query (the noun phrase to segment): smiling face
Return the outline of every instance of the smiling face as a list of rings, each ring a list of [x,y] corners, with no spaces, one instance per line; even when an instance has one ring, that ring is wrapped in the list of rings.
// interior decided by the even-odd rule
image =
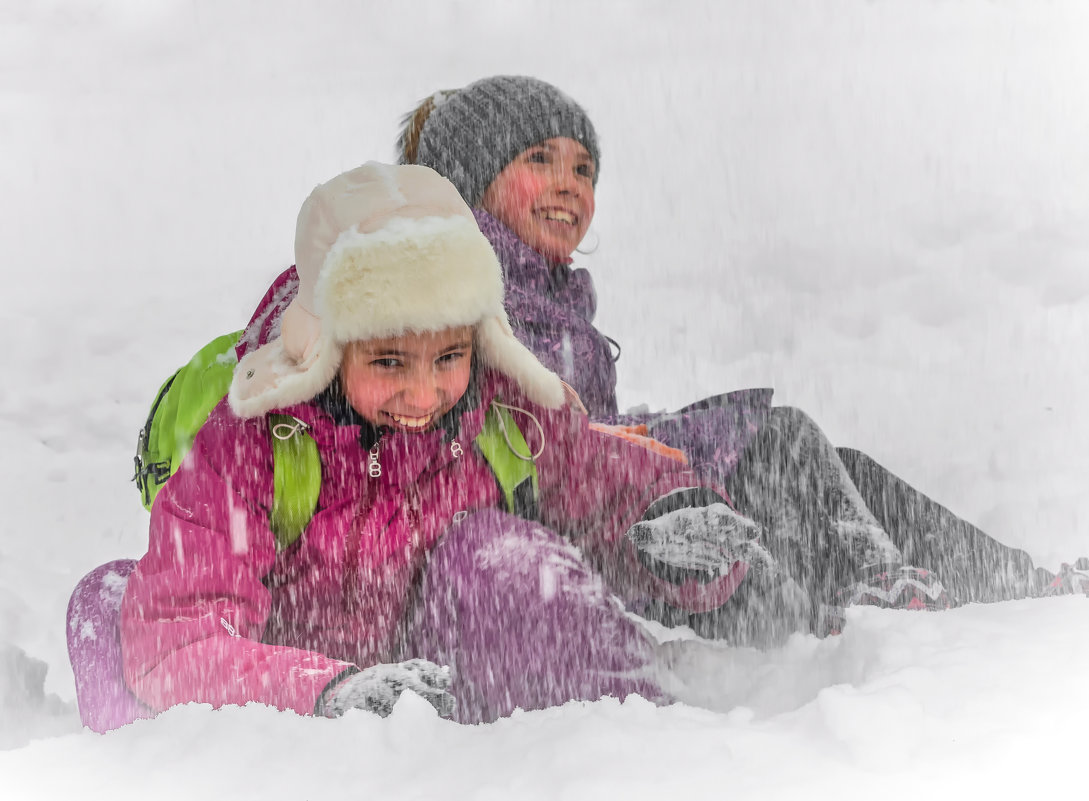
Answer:
[[[585,235],[594,214],[594,163],[585,147],[569,137],[559,137],[546,140],[525,150],[503,169],[484,192],[482,207],[506,225],[525,243],[553,261],[566,261]]]
[[[459,401],[468,387],[471,372],[473,329],[470,325],[435,332],[409,333],[400,336],[352,342],[345,347],[340,373],[345,395],[356,412],[374,425],[412,432],[427,430]]]

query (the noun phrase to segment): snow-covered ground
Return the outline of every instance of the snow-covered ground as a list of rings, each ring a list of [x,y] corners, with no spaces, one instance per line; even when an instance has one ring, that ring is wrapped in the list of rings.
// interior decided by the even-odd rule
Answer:
[[[309,719],[256,706],[219,710],[195,706],[178,708],[103,737],[89,733],[36,741],[18,750],[0,752],[0,783],[9,799],[316,799],[337,797],[415,799],[712,799],[973,799],[1076,798],[1084,796],[1085,664],[1089,656],[1089,603],[1084,596],[963,608],[943,615],[858,610],[842,637],[824,641],[798,637],[779,652],[725,651],[707,646],[681,654],[680,674],[716,689],[706,700],[729,711],[707,711],[688,704],[658,710],[640,699],[579,704],[519,715],[486,726],[466,727],[440,720],[428,704],[415,696],[404,698],[385,721],[360,711],[335,721]]]
[[[183,708],[104,737],[79,731],[62,624],[69,591],[83,573],[107,559],[143,553],[147,519],[128,480],[136,434],[158,383],[212,335],[239,327],[271,277],[290,262],[296,209],[313,185],[366,159],[390,159],[399,117],[423,95],[497,72],[532,73],[565,88],[591,112],[603,144],[597,215],[581,262],[596,273],[600,327],[625,346],[619,366],[622,404],[670,408],[727,388],[774,385],[778,402],[805,408],[838,443],[859,447],[941,502],[1051,569],[1089,550],[1089,58],[1089,5],[1080,0],[584,2],[284,2],[280,0],[6,0],[0,8],[0,225],[4,274],[0,409],[0,796],[7,798],[516,798],[658,797],[671,790],[697,797],[843,798],[1006,797],[1084,792],[1083,743],[1089,708],[1089,600],[1079,597],[969,607],[938,615],[854,609],[844,636],[759,653],[682,638],[662,645],[678,694],[690,703],[666,709],[607,701],[533,713],[479,728],[449,725],[410,697],[384,722],[363,714],[322,722],[261,709]]]

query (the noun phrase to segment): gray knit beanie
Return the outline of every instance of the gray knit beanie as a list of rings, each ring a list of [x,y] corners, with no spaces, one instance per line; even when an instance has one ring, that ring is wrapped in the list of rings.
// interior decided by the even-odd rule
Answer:
[[[523,150],[553,137],[568,137],[583,145],[593,158],[595,186],[600,170],[600,155],[593,125],[581,107],[573,100],[554,86],[538,79],[522,76],[495,76],[477,81],[459,90],[436,92],[405,117],[398,143],[399,163],[427,165],[452,182],[471,207],[478,207],[487,188],[501,171]]]

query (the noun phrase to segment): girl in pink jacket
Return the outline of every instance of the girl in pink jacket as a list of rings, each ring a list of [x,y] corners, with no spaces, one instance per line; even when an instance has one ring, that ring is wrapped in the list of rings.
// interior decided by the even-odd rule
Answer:
[[[217,407],[153,507],[148,552],[122,584],[120,634],[124,684],[109,685],[108,658],[90,678],[73,653],[83,720],[100,731],[186,701],[236,705],[254,701],[305,714],[336,716],[353,707],[386,714],[402,690],[413,689],[444,714],[464,722],[491,721],[512,711],[635,693],[659,702],[668,700],[654,678],[652,646],[615,599],[653,598],[696,611],[717,608],[731,596],[749,565],[764,558],[753,524],[731,512],[720,492],[699,485],[682,464],[621,439],[596,432],[566,386],[513,337],[504,311],[501,267],[456,188],[427,167],[367,164],[316,188],[300,211],[295,244],[300,291],[283,316],[279,337],[248,353],[238,364],[228,398]],[[321,477],[315,508],[299,537],[285,542],[270,521],[283,490],[273,438],[316,448]],[[490,430],[506,458],[533,465],[513,512],[482,440]]]

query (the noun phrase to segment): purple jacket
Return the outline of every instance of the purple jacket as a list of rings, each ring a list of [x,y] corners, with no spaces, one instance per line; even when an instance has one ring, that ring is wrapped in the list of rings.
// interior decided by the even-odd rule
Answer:
[[[491,243],[503,268],[505,289],[505,307],[515,334],[542,362],[576,390],[593,419],[600,419],[617,413],[615,360],[611,343],[593,324],[596,308],[596,296],[591,276],[587,270],[549,262],[545,257],[525,244],[508,228],[487,212],[476,210],[475,214],[479,227]]]
[[[389,661],[398,646],[399,626],[430,551],[457,515],[497,507],[501,500],[492,470],[473,444],[491,400],[499,398],[534,415],[542,425],[543,442],[534,425],[524,426],[528,445],[544,451],[538,460],[540,522],[576,543],[614,591],[626,599],[653,597],[696,610],[715,607],[728,600],[742,574],[703,587],[666,584],[643,569],[624,533],[660,495],[697,482],[682,465],[622,440],[590,430],[586,416],[572,409],[546,410],[531,403],[508,378],[486,370],[479,378],[481,404],[462,413],[455,437],[448,440],[444,431],[382,434],[378,446],[379,476],[371,476],[358,425],[339,423],[316,401],[282,410],[306,424],[318,448],[324,471],[317,510],[299,541],[279,554],[267,519],[274,492],[268,418],[239,419],[223,401],[201,428],[187,457],[157,498],[152,511],[149,548],[130,579],[121,608],[125,680],[139,698],[155,711],[190,700],[218,705],[255,701],[308,714],[325,686],[347,668]]]

